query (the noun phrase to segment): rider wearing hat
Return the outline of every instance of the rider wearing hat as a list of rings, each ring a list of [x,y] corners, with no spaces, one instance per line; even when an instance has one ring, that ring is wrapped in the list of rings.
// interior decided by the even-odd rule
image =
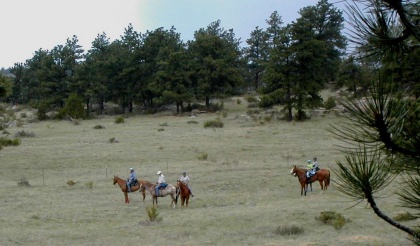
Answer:
[[[159,172],[158,170],[157,175],[159,175],[158,181],[157,182],[157,186],[155,188],[155,193],[157,197],[159,193],[159,188],[167,185],[164,184],[166,184],[164,175],[163,174],[160,170]]]
[[[186,175],[186,172],[183,172],[183,174],[180,178],[179,181],[180,181],[186,185],[189,189],[190,193],[191,193],[192,197],[194,197],[194,193],[193,195],[192,190],[190,186],[189,185],[190,178]]]
[[[128,179],[127,180],[127,186],[128,192],[131,192],[131,185],[135,183],[135,181],[137,178],[136,179],[136,174],[133,167],[131,167],[129,168],[130,172],[130,175]]]

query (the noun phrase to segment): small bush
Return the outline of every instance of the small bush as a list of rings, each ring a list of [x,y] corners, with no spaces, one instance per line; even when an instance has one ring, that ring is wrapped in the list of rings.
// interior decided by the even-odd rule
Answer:
[[[27,114],[25,113],[21,113],[20,116],[22,118],[27,118]]]
[[[300,226],[293,225],[290,225],[286,226],[280,226],[276,228],[274,232],[276,235],[287,236],[296,235],[300,235],[304,233],[304,229]]]
[[[3,146],[16,146],[20,145],[21,141],[17,138],[12,140],[13,139],[4,138],[0,138],[0,145]]]
[[[408,212],[404,212],[404,213],[397,214],[397,215],[393,217],[393,220],[398,221],[407,221],[416,219],[417,217]]]
[[[123,116],[120,116],[116,117],[114,121],[116,124],[120,124],[125,122],[125,120]]]
[[[153,206],[151,207],[147,206],[146,209],[147,214],[150,222],[158,222],[162,221],[162,218],[161,217],[157,217],[160,215],[159,214],[157,210],[158,209]]]
[[[109,141],[110,143],[114,143],[116,140],[116,138],[114,137],[110,138]]]
[[[21,187],[29,187],[30,185],[29,181],[24,177],[22,179],[17,182],[17,185]]]
[[[86,184],[87,187],[91,189],[93,188],[93,183],[95,182],[91,181],[88,181]]]
[[[208,108],[208,109],[210,112],[214,112],[218,111],[223,110],[224,106],[224,102],[220,102],[222,103],[211,103]]]
[[[164,131],[166,129],[162,128],[158,128],[158,131]]]
[[[219,118],[214,119],[216,120],[209,120],[204,123],[204,128],[212,127],[213,128],[223,128],[224,125],[223,124]]]
[[[256,97],[252,96],[247,96],[246,99],[247,102],[250,103],[258,103],[259,101]]]
[[[168,123],[166,121],[165,123],[159,124],[159,126],[164,127],[168,126]]]
[[[336,108],[336,105],[335,98],[330,96],[329,98],[328,96],[328,98],[324,104],[325,109],[330,110],[334,108],[335,106]]]
[[[196,157],[198,158],[196,159],[203,160],[207,160],[208,156],[208,154],[206,153],[202,153]]]
[[[95,129],[105,129],[105,127],[101,125],[96,125],[92,128]]]
[[[236,102],[239,106],[242,102],[242,100],[238,98],[236,101]]]
[[[21,131],[20,131],[16,133],[15,134],[16,139],[18,137],[35,137],[35,134],[32,132],[27,132],[23,130]]]
[[[188,124],[198,124],[198,122],[193,120],[191,120],[186,123]]]
[[[334,226],[335,229],[342,229],[343,226],[348,222],[350,222],[350,220],[344,218],[341,214],[334,211],[324,211],[320,213],[320,216],[314,218],[326,224],[328,224]]]

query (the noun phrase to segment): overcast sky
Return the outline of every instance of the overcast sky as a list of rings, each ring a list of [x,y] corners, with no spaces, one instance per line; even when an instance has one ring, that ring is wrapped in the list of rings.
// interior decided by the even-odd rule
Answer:
[[[205,28],[212,22],[220,20],[223,28],[227,30],[232,28],[237,38],[241,38],[243,45],[257,25],[262,28],[267,28],[266,20],[272,12],[277,11],[285,23],[289,23],[299,17],[298,11],[305,6],[316,5],[317,0],[174,0],[0,0],[0,26],[1,30],[0,43],[0,67],[11,67],[17,62],[23,62],[33,57],[34,52],[39,49],[50,50],[57,45],[65,45],[66,39],[76,35],[85,52],[89,50],[92,42],[98,34],[105,32],[112,41],[119,38],[124,33],[124,29],[131,23],[136,31],[143,33],[159,28],[170,29],[173,25],[184,41],[192,40],[194,32],[201,28]],[[337,8],[342,9],[343,5],[337,5]]]

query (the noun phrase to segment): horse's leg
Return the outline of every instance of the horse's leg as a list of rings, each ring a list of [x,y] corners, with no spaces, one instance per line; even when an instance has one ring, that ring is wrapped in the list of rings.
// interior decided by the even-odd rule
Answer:
[[[125,190],[124,194],[125,198],[125,203],[129,203],[129,200],[127,192]]]
[[[145,202],[145,198],[146,194],[145,195],[145,190],[140,191],[142,192],[143,198],[143,204]]]
[[[189,194],[186,198],[186,206],[188,209],[189,196]]]

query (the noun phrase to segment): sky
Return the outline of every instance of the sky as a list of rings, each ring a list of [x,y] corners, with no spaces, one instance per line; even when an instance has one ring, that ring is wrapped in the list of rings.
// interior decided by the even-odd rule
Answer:
[[[38,49],[50,50],[59,45],[64,45],[67,39],[76,34],[80,44],[85,51],[90,50],[92,41],[100,34],[104,32],[110,40],[120,39],[124,33],[124,29],[131,23],[135,31],[143,33],[162,27],[168,31],[173,25],[184,41],[193,40],[194,32],[201,28],[205,28],[214,21],[221,20],[221,25],[225,30],[232,29],[237,38],[241,39],[243,47],[253,30],[258,26],[265,29],[267,26],[266,21],[274,11],[278,12],[285,24],[291,23],[299,17],[298,11],[303,7],[316,5],[317,0],[175,0],[0,0],[0,12],[0,68],[12,67],[16,63],[24,63],[27,59],[31,59]],[[340,10],[344,6],[337,5]]]

